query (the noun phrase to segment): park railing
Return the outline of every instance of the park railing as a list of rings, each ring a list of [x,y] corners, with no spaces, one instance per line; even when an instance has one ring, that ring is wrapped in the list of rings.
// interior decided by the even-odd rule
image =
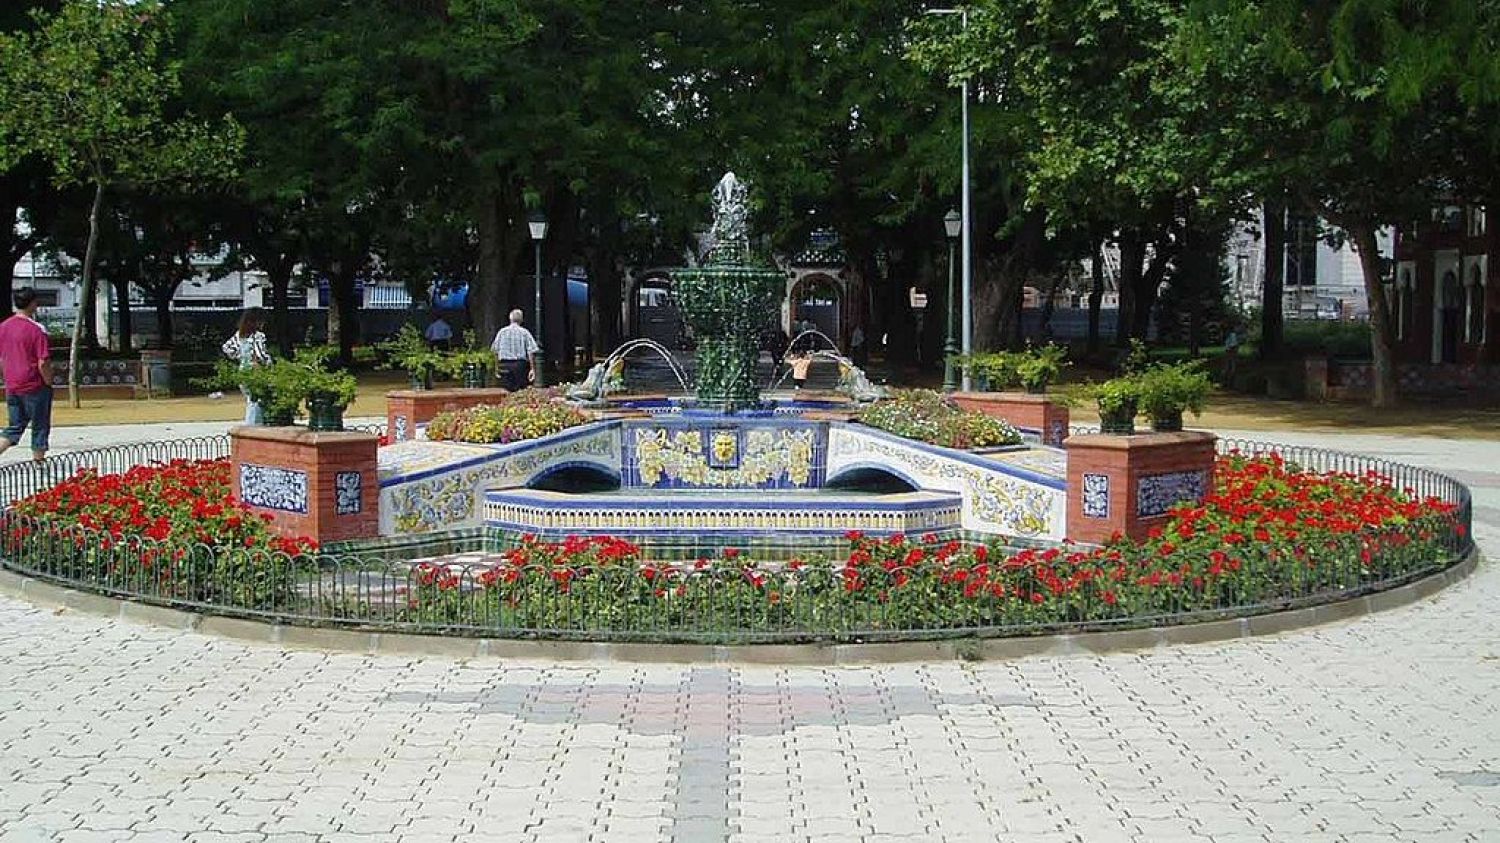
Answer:
[[[483,535],[434,536],[429,547],[409,546],[401,556],[321,553],[296,556],[257,550],[123,538],[7,512],[0,527],[4,567],[25,575],[118,598],[270,622],[470,636],[621,641],[724,643],[903,640],[1040,634],[1166,625],[1257,614],[1343,600],[1405,584],[1455,565],[1472,553],[1470,492],[1464,485],[1436,471],[1338,451],[1223,439],[1221,450],[1251,455],[1275,451],[1288,461],[1317,472],[1380,473],[1397,488],[1447,503],[1451,514],[1378,531],[1333,538],[1317,550],[1317,565],[1288,564],[1273,552],[1249,552],[1243,562],[1258,573],[1201,586],[1138,592],[1127,602],[1056,599],[1033,605],[1012,595],[970,594],[972,583],[1004,561],[1000,547],[989,558],[969,556],[961,572],[918,562],[872,567],[853,584],[841,560],[756,566],[743,559],[669,565],[638,558],[612,565],[592,555],[579,564],[560,564],[504,554]],[[104,448],[62,455],[49,467],[16,464],[0,467],[0,496],[7,505],[85,467],[112,474],[157,461],[222,458],[228,451],[228,437],[205,437]],[[471,552],[479,562],[453,563],[454,550]]]

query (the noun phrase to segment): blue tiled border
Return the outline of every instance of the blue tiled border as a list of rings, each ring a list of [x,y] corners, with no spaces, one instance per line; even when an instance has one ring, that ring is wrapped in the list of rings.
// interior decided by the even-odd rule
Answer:
[[[409,474],[383,479],[379,485],[382,490],[426,479],[438,475],[470,468],[528,451],[565,443],[611,430],[618,430],[621,420],[605,420],[570,428],[548,437],[502,445],[484,446],[492,449],[492,453],[455,462]],[[594,467],[603,464],[594,462]]]
[[[1067,485],[1065,480],[1034,472],[1009,464],[990,460],[967,452],[933,445],[905,438],[863,425],[843,422],[830,422],[830,427],[840,427],[862,435],[884,440],[891,443],[908,447],[940,457],[955,460],[979,468],[1007,475],[1059,491],[1066,491]],[[1037,447],[1055,451],[1061,450],[1044,446]]]

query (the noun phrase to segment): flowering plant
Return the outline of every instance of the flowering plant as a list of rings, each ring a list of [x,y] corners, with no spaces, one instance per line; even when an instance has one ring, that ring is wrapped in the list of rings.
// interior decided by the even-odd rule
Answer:
[[[6,518],[4,534],[8,552],[15,556],[62,549],[77,572],[128,582],[149,581],[158,589],[199,599],[229,595],[259,603],[284,597],[290,581],[282,575],[288,564],[317,550],[313,539],[279,537],[268,527],[268,517],[255,514],[234,498],[231,489],[231,467],[227,459],[199,461],[175,460],[165,464],[135,467],[122,474],[102,474],[91,468],[82,469],[60,484],[14,503]]]
[[[554,390],[527,389],[507,396],[498,403],[441,413],[430,422],[427,433],[429,439],[482,443],[504,443],[544,437],[590,421],[591,417],[582,410],[559,400]]]
[[[712,557],[679,564],[656,561],[631,542],[602,536],[545,543],[529,536],[492,565],[470,570],[429,561],[415,569],[410,609],[422,619],[471,624],[482,618],[526,628],[575,629],[715,629],[729,617],[750,630],[846,631],[851,630],[988,628],[1114,622],[1245,608],[1266,610],[1300,599],[1367,586],[1429,569],[1444,558],[1444,541],[1461,532],[1452,505],[1399,491],[1381,476],[1307,472],[1275,456],[1253,458],[1232,455],[1219,462],[1216,487],[1203,501],[1175,507],[1165,525],[1142,543],[1119,538],[1098,549],[1065,545],[1013,551],[927,535],[918,541],[901,535],[879,538],[849,533],[847,554],[833,558],[764,562],[732,548]]]
[[[865,424],[903,437],[951,448],[975,448],[1017,444],[1022,440],[1019,431],[1007,422],[976,412],[965,410],[940,393],[930,390],[896,390],[890,399],[876,402],[861,410],[856,419]]]

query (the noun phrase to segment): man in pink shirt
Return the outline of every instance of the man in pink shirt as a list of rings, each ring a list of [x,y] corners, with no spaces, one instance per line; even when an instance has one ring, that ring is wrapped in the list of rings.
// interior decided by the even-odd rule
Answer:
[[[0,324],[0,366],[3,370],[9,424],[0,435],[0,454],[17,444],[29,424],[32,430],[31,442],[34,461],[43,461],[48,447],[53,395],[48,332],[35,320],[37,298],[34,289],[22,288],[14,292],[15,314]]]

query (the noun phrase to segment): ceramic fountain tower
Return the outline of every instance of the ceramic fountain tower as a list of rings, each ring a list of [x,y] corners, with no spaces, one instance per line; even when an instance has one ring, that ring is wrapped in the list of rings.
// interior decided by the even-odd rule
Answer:
[[[712,193],[712,248],[701,266],[681,270],[674,274],[674,288],[679,309],[693,333],[696,343],[696,399],[700,408],[730,413],[759,407],[761,403],[755,370],[760,348],[760,337],[784,293],[783,273],[751,259],[748,231],[748,187],[731,172],[722,178]]]

